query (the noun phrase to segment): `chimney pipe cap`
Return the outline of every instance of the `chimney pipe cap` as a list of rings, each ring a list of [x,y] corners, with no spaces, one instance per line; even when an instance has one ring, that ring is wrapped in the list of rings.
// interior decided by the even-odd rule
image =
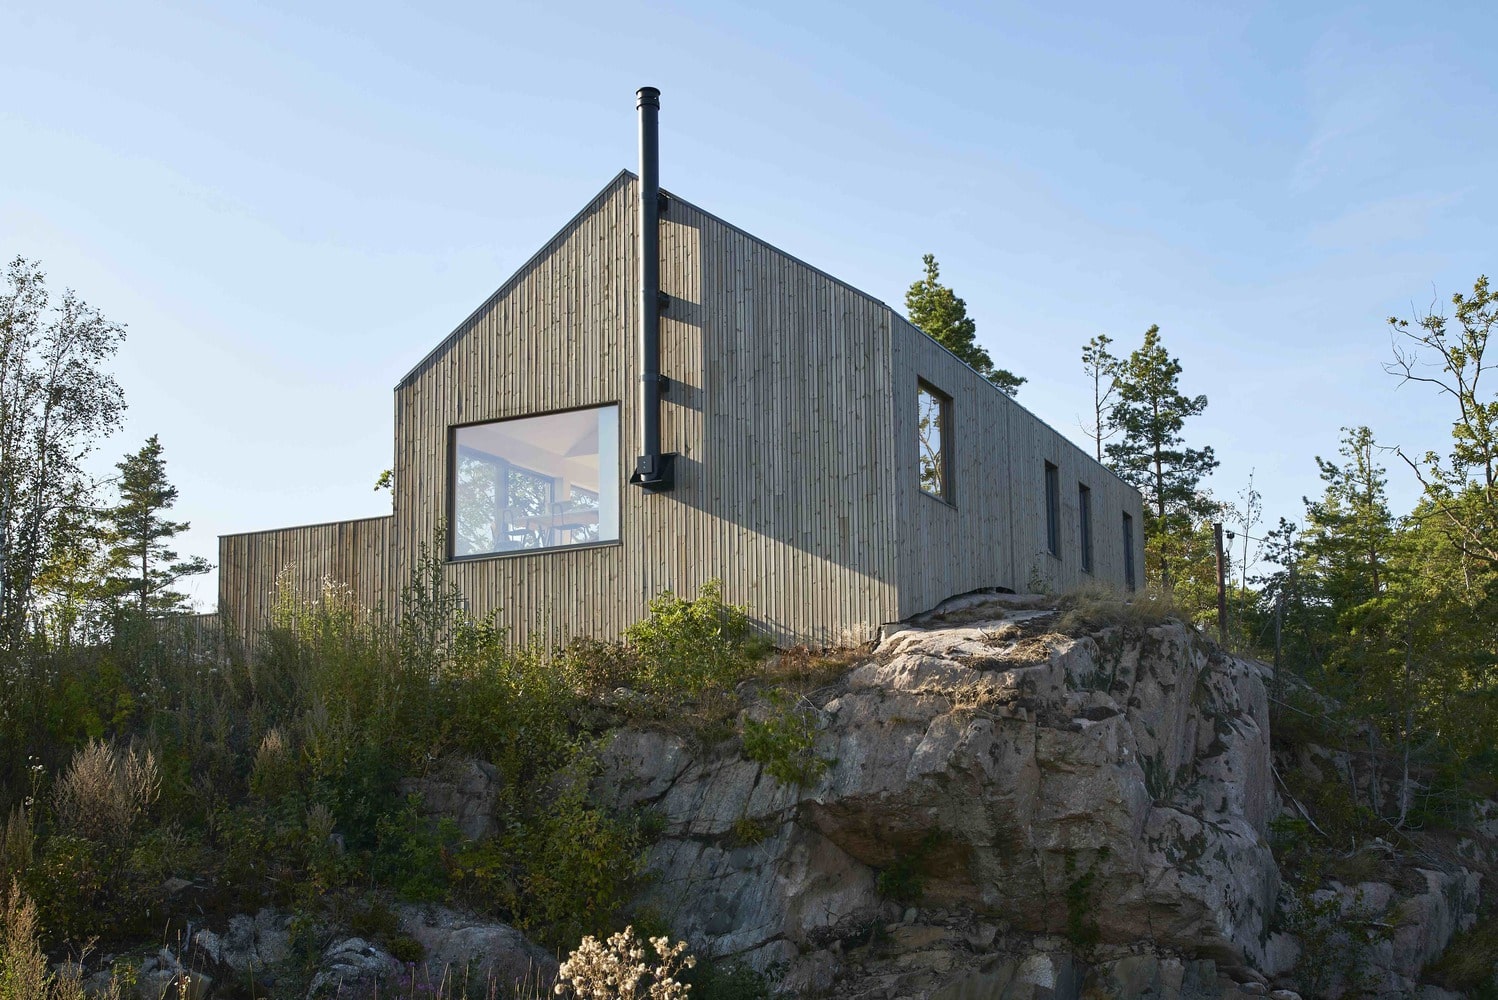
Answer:
[[[659,109],[660,105],[659,101],[660,91],[656,87],[642,87],[637,90],[637,108],[643,108],[647,106],[653,107]]]

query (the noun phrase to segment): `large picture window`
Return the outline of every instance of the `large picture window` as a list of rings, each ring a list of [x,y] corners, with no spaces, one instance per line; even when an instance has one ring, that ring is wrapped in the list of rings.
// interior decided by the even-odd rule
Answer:
[[[619,406],[599,407],[455,428],[450,486],[452,551],[454,558],[613,541],[619,538]]]

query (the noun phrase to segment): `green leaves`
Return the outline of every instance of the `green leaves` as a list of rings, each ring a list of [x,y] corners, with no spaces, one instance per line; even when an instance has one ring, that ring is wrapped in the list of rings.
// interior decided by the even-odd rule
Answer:
[[[906,295],[906,309],[911,322],[1011,397],[1016,395],[1025,378],[995,367],[991,355],[975,341],[975,323],[967,314],[965,302],[939,280],[939,266],[933,254],[923,256],[926,276],[911,285]]]
[[[1217,509],[1202,488],[1202,480],[1218,463],[1211,447],[1193,448],[1186,446],[1183,432],[1186,420],[1205,411],[1207,396],[1186,397],[1178,386],[1183,367],[1163,347],[1156,324],[1147,329],[1142,346],[1115,367],[1119,398],[1109,414],[1109,426],[1122,437],[1104,448],[1112,469],[1142,492],[1145,501],[1147,554],[1163,584],[1171,585],[1171,561],[1163,545],[1170,536],[1189,536],[1193,518],[1207,517]]]

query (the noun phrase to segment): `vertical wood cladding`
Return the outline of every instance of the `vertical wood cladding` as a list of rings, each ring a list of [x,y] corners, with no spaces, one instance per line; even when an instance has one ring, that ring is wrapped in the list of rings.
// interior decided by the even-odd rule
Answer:
[[[929,608],[949,596],[984,587],[1003,586],[1019,591],[1065,591],[1092,581],[1122,587],[1124,580],[1122,533],[1096,531],[1097,524],[1115,524],[1126,511],[1142,524],[1139,493],[905,320],[895,316],[893,328],[895,435],[899,446],[895,489],[901,618]],[[922,494],[918,486],[917,386],[922,380],[952,397],[952,504]],[[1050,553],[1047,534],[1045,464],[1057,466],[1061,512],[1059,557]],[[1082,571],[1077,484],[1091,488],[1094,525],[1092,573]],[[1136,542],[1136,565],[1142,565],[1142,543]]]
[[[662,218],[662,288],[671,298],[662,318],[662,371],[670,380],[662,422],[663,449],[679,453],[675,491],[652,495],[627,486],[621,498],[621,543],[453,562],[452,575],[476,612],[496,611],[516,633],[612,636],[643,614],[649,598],[665,589],[691,595],[708,579],[721,578],[727,601],[746,604],[779,637],[827,645],[864,640],[895,615],[893,521],[884,490],[895,447],[888,413],[890,313],[884,306],[674,197]],[[620,479],[626,478],[638,452],[634,179],[624,174],[396,390],[396,520],[399,538],[434,545],[447,507],[449,426],[611,402],[621,404]]]
[[[666,589],[690,596],[708,579],[722,579],[726,600],[746,605],[777,639],[832,646],[867,640],[881,625],[930,607],[956,593],[987,586],[1066,588],[1081,582],[1075,483],[1092,487],[1095,523],[1103,526],[1139,509],[1138,495],[883,304],[673,196],[662,218],[662,373],[670,379],[662,420],[662,449],[677,452],[677,489],[660,495],[622,487],[619,543],[458,560],[448,568],[475,613],[494,613],[518,635],[613,637],[644,614],[649,599]],[[446,555],[438,537],[449,508],[449,440],[452,426],[617,402],[621,406],[618,478],[626,480],[638,452],[635,179],[623,172],[525,266],[422,361],[395,390],[395,510],[392,517],[232,536],[221,539],[221,599],[241,632],[265,616],[277,573],[293,565],[295,585],[314,593],[325,576],[346,581],[363,602],[390,606],[424,546]],[[952,396],[950,505],[919,492],[915,418],[918,379]],[[1062,558],[1046,553],[1043,470],[1046,460],[1059,466],[1062,486]],[[1094,531],[1095,578],[1122,582],[1121,531]]]
[[[325,581],[349,586],[353,598],[366,609],[392,608],[398,585],[397,547],[392,532],[393,517],[386,516],[221,536],[219,540],[219,605],[223,625],[235,639],[251,640],[272,612],[277,584],[283,579],[301,599],[317,599],[321,594]]]

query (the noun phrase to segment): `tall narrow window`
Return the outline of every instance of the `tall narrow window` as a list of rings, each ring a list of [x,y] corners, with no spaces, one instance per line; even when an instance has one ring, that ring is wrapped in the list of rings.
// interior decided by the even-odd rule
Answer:
[[[619,406],[614,405],[454,428],[453,463],[449,481],[451,552],[456,557],[571,546],[619,539]]]
[[[951,471],[951,449],[950,434],[951,398],[923,381],[918,383],[918,468],[920,489],[927,494],[950,503],[953,499]]]
[[[1133,591],[1136,587],[1134,552],[1134,541],[1133,520],[1130,514],[1124,513],[1122,517],[1122,538],[1124,549],[1124,571],[1126,587]]]
[[[1081,553],[1081,569],[1088,573],[1093,573],[1093,555],[1091,501],[1091,489],[1084,484],[1078,483],[1078,518]]]
[[[1055,465],[1046,461],[1044,468],[1047,540],[1049,551],[1053,556],[1060,557],[1060,511],[1059,488],[1059,468]]]

